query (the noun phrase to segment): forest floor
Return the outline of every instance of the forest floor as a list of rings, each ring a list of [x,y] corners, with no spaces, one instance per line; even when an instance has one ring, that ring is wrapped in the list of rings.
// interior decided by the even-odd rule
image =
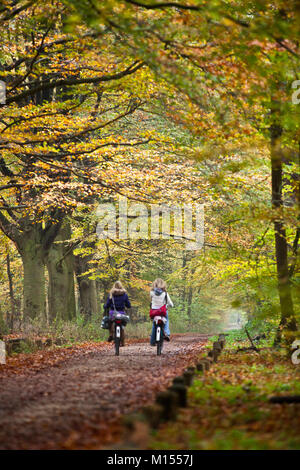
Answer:
[[[144,448],[159,449],[228,450],[300,450],[300,403],[290,403],[280,404],[270,403],[269,398],[273,396],[288,396],[300,394],[300,366],[294,364],[283,354],[270,348],[262,348],[259,354],[250,351],[236,353],[236,349],[230,349],[226,346],[217,363],[205,374],[198,373],[193,384],[189,389],[188,408],[181,410],[176,421],[162,424],[157,431],[148,434],[148,440],[143,442]]]
[[[151,347],[146,340],[129,340],[126,347],[121,348],[119,357],[115,357],[113,344],[105,343],[87,343],[67,348],[59,348],[28,354],[20,354],[7,358],[7,365],[0,365],[0,449],[100,449],[111,445],[120,439],[124,431],[121,416],[141,408],[146,404],[152,403],[158,391],[165,389],[176,375],[180,375],[184,369],[196,359],[202,351],[207,340],[207,336],[198,334],[173,335],[171,343],[165,343],[162,357],[156,356],[156,349]]]

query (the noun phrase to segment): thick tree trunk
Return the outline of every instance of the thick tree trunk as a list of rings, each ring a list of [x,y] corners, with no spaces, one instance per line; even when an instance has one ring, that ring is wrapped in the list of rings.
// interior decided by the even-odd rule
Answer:
[[[37,317],[46,318],[46,303],[45,280],[44,251],[39,243],[36,242],[35,238],[25,234],[22,244],[22,248],[20,251],[22,258],[24,273],[24,300],[23,298],[24,306],[24,319],[29,318],[33,319]]]
[[[80,300],[80,313],[85,317],[86,321],[90,320],[91,316],[98,313],[98,307],[97,296],[96,281],[91,279],[85,274],[89,269],[89,261],[93,258],[89,255],[84,257],[82,256],[75,256],[75,270],[79,288]]]
[[[281,315],[280,326],[274,343],[279,344],[281,341],[281,334],[283,333],[284,338],[287,343],[293,342],[294,337],[293,332],[297,331],[297,327],[294,310],[290,283],[288,261],[288,252],[285,227],[279,215],[274,222],[275,236],[275,247],[278,285],[278,289],[281,311]],[[272,180],[272,205],[275,210],[282,208],[282,162],[280,146],[280,137],[282,133],[282,128],[274,123],[271,128],[271,158]]]
[[[17,246],[22,258],[24,274],[24,287],[23,306],[24,319],[29,318],[34,318],[39,317],[46,321],[46,306],[45,271],[45,263],[48,252],[57,234],[60,227],[60,223],[55,224],[49,223],[44,229],[41,224],[32,224],[30,220],[23,219],[22,224],[22,232],[13,238]]]
[[[49,275],[48,296],[49,322],[51,322],[56,319],[70,320],[76,317],[75,289],[74,284],[74,256],[72,250],[62,242],[71,238],[71,229],[69,224],[65,224],[60,230],[54,242],[50,247],[46,263]]]

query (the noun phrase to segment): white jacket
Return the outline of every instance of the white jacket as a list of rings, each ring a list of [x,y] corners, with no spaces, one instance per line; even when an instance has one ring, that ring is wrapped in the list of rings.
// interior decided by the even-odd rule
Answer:
[[[158,309],[162,307],[165,303],[165,300],[166,292],[163,292],[159,295],[155,294],[155,293],[152,289],[150,293],[151,303],[151,308],[154,309]],[[167,306],[173,307],[174,306],[172,301],[170,298],[169,294],[167,294]]]

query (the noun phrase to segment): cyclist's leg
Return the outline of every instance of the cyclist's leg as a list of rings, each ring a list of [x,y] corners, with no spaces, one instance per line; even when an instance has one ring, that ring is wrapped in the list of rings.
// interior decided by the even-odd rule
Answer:
[[[170,336],[169,320],[168,313],[168,311],[166,317],[167,320],[164,326],[164,333],[166,336]]]

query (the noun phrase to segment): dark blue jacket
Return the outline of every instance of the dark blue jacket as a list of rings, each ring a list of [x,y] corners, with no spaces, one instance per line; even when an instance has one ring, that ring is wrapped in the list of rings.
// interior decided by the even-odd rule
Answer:
[[[124,293],[120,295],[114,295],[113,297],[115,305],[116,310],[121,312],[125,310],[125,307],[130,308],[131,308],[131,306],[127,293]],[[104,306],[105,311],[106,310],[114,310],[113,302],[111,298],[108,296],[106,303]]]

